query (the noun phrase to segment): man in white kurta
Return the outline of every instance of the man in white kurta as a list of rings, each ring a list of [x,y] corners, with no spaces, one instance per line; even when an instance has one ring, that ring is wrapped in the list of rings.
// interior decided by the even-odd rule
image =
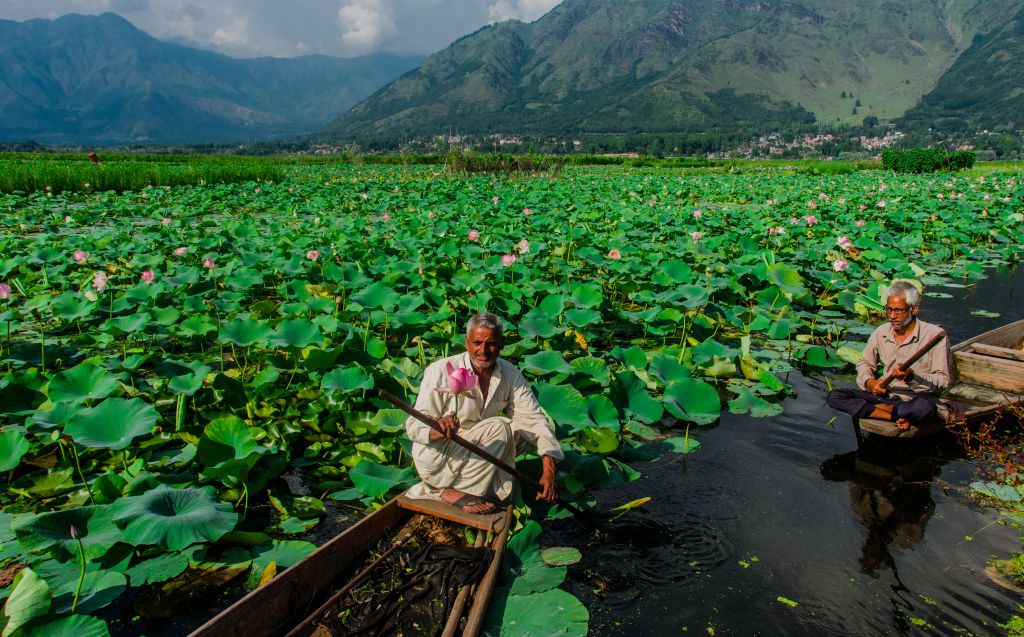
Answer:
[[[449,439],[456,434],[514,466],[516,453],[533,444],[542,459],[543,473],[539,481],[543,487],[537,498],[553,502],[557,496],[555,466],[564,456],[554,431],[523,375],[515,366],[499,357],[504,341],[500,320],[491,314],[473,316],[468,325],[466,338],[467,352],[436,361],[426,369],[415,407],[420,411],[437,419],[448,435],[440,434],[414,418],[407,419],[406,432],[413,443],[412,458],[422,481],[407,492],[408,497],[444,500],[475,514],[492,511],[497,503],[507,500],[513,492],[513,477]],[[449,363],[452,367],[471,369],[480,380],[471,393],[458,397],[458,410],[456,414],[456,397],[448,391],[447,370]]]

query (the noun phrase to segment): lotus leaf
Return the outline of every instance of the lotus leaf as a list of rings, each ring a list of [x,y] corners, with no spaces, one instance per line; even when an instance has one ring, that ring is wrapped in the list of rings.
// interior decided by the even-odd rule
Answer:
[[[22,433],[14,429],[0,432],[0,472],[6,472],[17,467],[20,462],[22,457],[29,451],[31,445]]]
[[[628,371],[617,373],[612,384],[612,401],[624,409],[626,416],[647,424],[657,422],[662,418],[664,410],[663,405],[650,396],[645,385],[635,373]]]
[[[136,437],[150,432],[160,416],[153,407],[137,398],[128,399],[108,398],[95,407],[81,410],[72,422],[65,426],[65,434],[69,435],[76,443],[89,447],[98,447],[117,450],[127,447]]]
[[[699,379],[688,378],[672,382],[665,388],[665,406],[668,411],[681,420],[688,420],[700,425],[711,424],[721,416],[721,404],[719,396],[714,387]]]
[[[610,382],[611,376],[606,363],[603,359],[592,356],[585,357],[573,359],[570,364],[574,369],[576,373],[584,375],[592,379],[599,384],[606,387]]]
[[[414,472],[411,468],[398,469],[367,460],[364,460],[350,470],[349,475],[356,488],[366,495],[372,497],[382,497],[392,490],[397,488],[411,486],[416,480]]]
[[[14,577],[13,589],[4,606],[4,615],[8,619],[2,633],[2,637],[8,637],[16,632],[21,627],[35,618],[46,615],[50,611],[52,593],[46,582],[30,568],[25,568]]]
[[[586,401],[580,392],[573,387],[566,385],[554,385],[546,383],[534,384],[539,403],[556,423],[566,426],[572,431],[594,425],[588,414]]]
[[[72,526],[81,540],[87,558],[92,559],[102,556],[111,546],[122,540],[120,531],[113,521],[110,505],[92,506],[48,512],[20,518],[14,528],[19,541],[29,551],[50,550],[58,560],[67,561],[78,554],[78,543],[71,533]]]
[[[253,429],[245,424],[241,419],[235,416],[229,416],[211,421],[206,427],[198,445],[198,455],[205,466],[213,467],[230,460],[243,460],[256,455],[259,446],[253,433]]]
[[[616,450],[619,445],[618,438],[615,432],[601,427],[590,427],[577,433],[577,443],[579,447],[591,453],[607,454]]]
[[[546,350],[528,356],[523,360],[522,368],[538,376],[555,373],[564,374],[571,374],[574,370],[565,360],[559,351]]]
[[[291,319],[280,322],[270,341],[274,345],[279,347],[302,348],[313,346],[322,346],[325,341],[316,324],[307,319]]]
[[[395,307],[401,299],[401,295],[392,288],[380,282],[375,282],[352,295],[352,300],[364,307],[369,308],[381,308],[389,311]]]
[[[127,579],[124,574],[111,570],[87,571],[74,609],[79,612],[90,613],[105,607],[120,597],[127,587]],[[77,568],[65,569],[59,580],[50,582],[53,592],[53,612],[62,614],[71,612],[79,574]]]
[[[167,359],[159,364],[156,368],[158,374],[169,378],[168,387],[172,392],[189,396],[193,395],[201,388],[208,374],[212,371],[210,367],[198,361],[194,361],[187,363],[179,360]]]
[[[269,326],[258,320],[251,318],[244,318],[233,321],[222,326],[220,333],[220,340],[245,347],[266,342],[273,332]]]
[[[129,578],[131,585],[135,587],[167,581],[183,573],[189,565],[189,558],[184,553],[164,553],[166,554],[137,563],[125,571],[125,575]]]
[[[106,622],[101,619],[87,615],[80,615],[76,614],[55,619],[45,622],[30,624],[18,632],[18,637],[110,637]]]
[[[51,378],[47,393],[52,402],[78,402],[106,398],[121,388],[116,379],[107,370],[88,363],[83,363],[63,372],[57,374]]]
[[[739,386],[732,389],[738,393],[736,398],[729,401],[728,406],[732,413],[740,414],[750,412],[751,416],[756,417],[770,417],[778,415],[782,413],[783,409],[781,405],[777,403],[771,403],[756,395],[749,387]]]
[[[542,550],[539,557],[549,566],[569,566],[577,563],[582,559],[582,555],[578,549],[570,547],[552,547]]]
[[[677,453],[688,454],[698,450],[701,444],[700,441],[695,439],[691,436],[673,436],[664,439],[661,444],[666,450]]]
[[[811,346],[803,352],[803,357],[804,361],[808,366],[821,369],[835,368],[842,367],[846,364],[844,360],[838,357],[832,349],[819,346]]]
[[[229,504],[218,502],[213,487],[175,489],[164,484],[141,495],[124,498],[112,505],[114,521],[121,527],[126,540],[136,545],[156,544],[171,550],[181,550],[197,542],[214,542],[233,528],[238,518]]]
[[[297,563],[314,551],[318,547],[310,542],[285,540],[285,541],[275,540],[269,544],[255,547],[252,551],[253,561],[253,570],[262,573],[271,562],[275,563],[279,569],[287,568]]]

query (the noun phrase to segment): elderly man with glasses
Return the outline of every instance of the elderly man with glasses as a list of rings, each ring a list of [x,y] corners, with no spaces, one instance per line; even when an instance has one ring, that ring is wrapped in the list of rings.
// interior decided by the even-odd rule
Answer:
[[[901,431],[936,418],[938,397],[952,382],[952,359],[948,339],[944,340],[919,359],[911,369],[905,369],[902,363],[938,334],[942,332],[941,328],[917,319],[921,292],[909,282],[897,281],[888,288],[885,310],[888,321],[877,328],[870,337],[857,365],[859,389],[835,389],[828,395],[828,405],[858,418],[871,418],[894,422]],[[880,379],[891,373],[894,379],[887,387]]]

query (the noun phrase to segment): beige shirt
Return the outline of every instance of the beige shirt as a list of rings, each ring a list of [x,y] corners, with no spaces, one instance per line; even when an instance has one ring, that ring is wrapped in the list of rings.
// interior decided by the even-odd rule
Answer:
[[[512,364],[500,358],[496,361],[486,402],[478,385],[470,396],[460,396],[458,415],[461,429],[469,429],[481,421],[498,416],[504,416],[510,419],[513,434],[518,441],[524,441],[536,446],[539,455],[548,455],[560,461],[564,456],[554,431],[522,373]],[[468,352],[433,362],[425,371],[415,406],[420,411],[435,418],[451,413],[455,410],[455,399],[450,393],[435,391],[447,388],[446,363],[451,363],[454,368],[462,367],[472,369]],[[412,442],[422,445],[431,445],[430,427],[411,417],[406,422],[406,432]]]
[[[905,361],[942,330],[937,326],[917,319],[913,332],[901,343],[896,343],[894,329],[890,323],[884,323],[873,332],[856,366],[858,373],[857,383],[862,389],[866,389],[866,382],[871,379],[881,378],[890,373],[897,364]],[[908,396],[913,394],[939,396],[954,380],[954,367],[948,338],[940,342],[911,366],[915,375],[908,384],[895,378],[889,386],[891,393]],[[880,361],[884,367],[882,375],[876,377],[876,369]]]

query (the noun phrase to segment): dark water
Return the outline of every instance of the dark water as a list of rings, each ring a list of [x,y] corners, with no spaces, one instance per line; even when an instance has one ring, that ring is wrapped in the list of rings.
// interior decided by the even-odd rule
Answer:
[[[589,607],[593,635],[811,635],[1004,634],[995,624],[1006,621],[1024,601],[1024,596],[997,586],[984,573],[990,556],[1004,558],[1021,547],[1021,531],[997,522],[998,513],[972,503],[964,489],[975,477],[975,467],[963,457],[952,440],[942,436],[920,441],[870,440],[859,449],[850,421],[825,408],[826,379],[792,373],[788,379],[797,395],[785,401],[785,414],[768,420],[726,414],[718,426],[696,433],[704,446],[689,457],[671,455],[639,467],[643,479],[596,494],[603,509],[648,495],[654,499],[642,511],[628,514],[632,524],[669,528],[675,539],[631,546],[583,539],[570,523],[546,531],[544,541],[580,546],[586,558],[571,569],[567,587]],[[1002,272],[966,288],[941,288],[954,298],[924,299],[921,317],[944,326],[954,342],[1024,317],[1024,268],[1013,274]],[[979,309],[1002,313],[1000,318],[972,317],[969,312]]]

